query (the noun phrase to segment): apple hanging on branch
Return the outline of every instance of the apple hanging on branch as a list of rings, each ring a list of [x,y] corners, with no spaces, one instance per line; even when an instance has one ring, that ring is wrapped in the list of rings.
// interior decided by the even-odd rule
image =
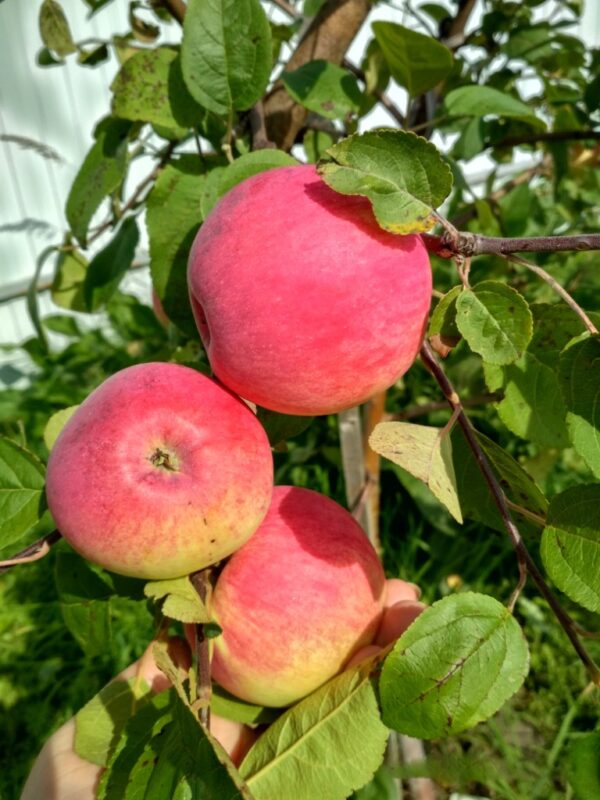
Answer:
[[[272,169],[241,182],[225,195],[208,216],[197,235],[189,258],[188,275],[192,308],[214,372],[225,385],[243,397],[269,409],[287,414],[310,415],[333,413],[356,405],[394,383],[415,361],[423,337],[431,300],[432,277],[427,251],[418,235],[397,236],[380,228],[367,198],[341,195],[328,188],[311,164]]]
[[[114,572],[147,579],[162,579],[183,576],[223,559],[241,546],[253,533],[267,512],[272,490],[273,472],[271,450],[263,428],[245,403],[207,377],[187,367],[165,363],[148,363],[121,370],[98,387],[70,417],[51,451],[47,473],[48,506],[62,535],[81,555]]]

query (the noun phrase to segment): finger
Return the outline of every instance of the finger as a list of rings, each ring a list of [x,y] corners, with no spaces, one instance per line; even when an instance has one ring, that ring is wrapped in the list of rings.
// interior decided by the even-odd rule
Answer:
[[[383,649],[383,647],[372,644],[364,647],[357,651],[349,660],[343,669],[348,669],[353,666],[368,658],[370,658],[378,654]]]
[[[397,639],[427,606],[424,604],[414,600],[405,600],[396,603],[384,610],[380,625],[374,640],[374,644],[384,647]]]
[[[398,602],[407,600],[414,601],[418,601],[421,595],[421,590],[416,584],[393,578],[386,581],[386,595],[384,604],[385,608],[391,606]]]
[[[259,736],[259,732],[239,722],[226,719],[214,713],[211,713],[210,722],[210,732],[219,742],[223,747],[230,757],[235,765],[239,766],[246,754]]]
[[[96,796],[96,786],[102,770],[96,765],[81,758],[74,752],[75,721],[72,717],[47,741],[35,762],[21,794],[21,800],[93,800]]]

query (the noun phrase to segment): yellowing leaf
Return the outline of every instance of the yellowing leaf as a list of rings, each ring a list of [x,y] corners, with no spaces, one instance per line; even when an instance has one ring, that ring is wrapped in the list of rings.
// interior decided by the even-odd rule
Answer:
[[[456,487],[456,480],[452,458],[452,448],[450,435],[443,435],[443,429],[401,422],[385,422],[377,425],[369,439],[370,446],[377,453],[387,458],[426,484],[434,495],[448,510],[457,521],[462,523],[463,519]]]

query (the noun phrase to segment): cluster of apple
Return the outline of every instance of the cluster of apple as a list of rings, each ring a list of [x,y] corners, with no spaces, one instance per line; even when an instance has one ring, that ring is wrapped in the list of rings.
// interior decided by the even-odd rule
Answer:
[[[278,412],[306,415],[332,413],[357,404],[391,385],[414,361],[422,338],[431,296],[431,273],[426,250],[418,236],[396,236],[379,229],[365,198],[339,195],[327,187],[310,166],[276,168],[242,182],[219,201],[197,235],[189,260],[189,286],[193,312],[218,383],[189,368],[169,363],[146,363],[120,371],[95,390],[67,421],[51,452],[47,476],[47,501],[61,534],[86,558],[118,573],[154,580],[183,576],[228,558],[213,591],[213,611],[222,632],[215,640],[212,672],[218,683],[247,702],[283,707],[306,695],[341,670],[351,657],[374,640],[380,627],[386,592],[385,577],[377,555],[353,516],[326,496],[296,487],[273,487],[272,453],[264,430],[246,400]]]

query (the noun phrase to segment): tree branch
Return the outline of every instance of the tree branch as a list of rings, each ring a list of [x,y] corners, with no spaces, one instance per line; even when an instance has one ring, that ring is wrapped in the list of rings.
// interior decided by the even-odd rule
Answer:
[[[249,116],[249,121],[252,134],[252,150],[276,148],[276,144],[268,139],[265,123],[263,102],[260,100],[250,109]]]
[[[287,70],[292,71],[309,62],[318,59],[324,59],[336,64],[341,64],[349,46],[364,22],[371,8],[370,0],[326,0],[311,24],[286,65]],[[269,141],[274,141],[280,149],[289,150],[294,143],[297,135],[305,123],[308,112],[304,107],[298,104],[290,97],[282,83],[278,81],[264,100],[265,118]]]
[[[182,26],[186,10],[186,3],[181,0],[160,0],[160,3]]]
[[[600,130],[567,130],[565,131],[543,131],[533,134],[518,136],[512,136],[495,143],[488,143],[485,147],[494,147],[499,148],[512,147],[524,144],[535,144],[540,142],[571,141],[600,140]]]
[[[420,352],[423,363],[433,376],[443,392],[450,407],[457,412],[457,420],[462,430],[468,445],[489,488],[493,499],[501,515],[503,522],[517,555],[519,567],[520,578],[510,602],[513,605],[526,579],[528,573],[540,592],[554,613],[578,655],[588,671],[593,682],[600,687],[600,669],[580,641],[573,621],[554,595],[524,544],[519,531],[513,520],[503,491],[477,439],[474,429],[464,411],[459,396],[435,356],[429,344],[425,341]]]
[[[583,234],[564,236],[554,236],[511,238],[485,236],[462,231],[456,237],[447,232],[439,236],[423,234],[422,239],[428,250],[443,258],[451,258],[458,255],[465,257],[487,254],[504,255],[522,252],[555,252],[600,250],[600,234]]]
[[[7,560],[0,561],[0,575],[7,571],[12,567],[20,564],[38,560],[48,554],[51,546],[61,538],[61,534],[56,530],[48,534],[17,553]]]
[[[209,640],[205,633],[203,624],[199,624],[194,627],[196,632],[195,647],[197,662],[197,675],[198,697],[202,702],[200,706],[199,717],[201,723],[210,729],[210,703],[212,692],[209,646]],[[211,567],[190,574],[190,579],[203,604],[206,605],[210,586]]]

